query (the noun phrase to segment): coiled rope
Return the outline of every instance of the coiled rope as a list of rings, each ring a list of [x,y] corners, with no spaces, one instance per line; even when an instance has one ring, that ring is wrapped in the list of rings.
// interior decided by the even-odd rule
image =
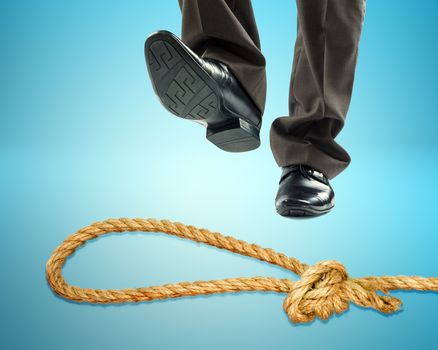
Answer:
[[[302,263],[297,259],[272,250],[203,229],[165,220],[159,221],[152,219],[133,219],[124,218],[104,220],[83,228],[66,239],[53,253],[46,266],[47,280],[54,292],[65,298],[78,302],[101,303],[119,303],[149,301],[199,295],[256,291],[282,293],[287,294],[283,307],[292,323],[303,323],[312,321],[316,317],[326,320],[334,313],[340,314],[348,309],[350,301],[363,308],[373,308],[383,313],[393,313],[401,307],[401,300],[387,295],[378,295],[378,291],[386,294],[391,290],[438,291],[438,278],[430,278],[399,276],[349,278],[345,267],[337,261],[322,261],[311,267]],[[67,258],[88,241],[110,232],[134,232],[132,231],[161,232],[205,244],[270,263],[291,271],[300,276],[298,282],[270,277],[234,278],[219,280],[188,282],[132,289],[106,290],[83,288],[70,285],[62,277],[62,268]]]

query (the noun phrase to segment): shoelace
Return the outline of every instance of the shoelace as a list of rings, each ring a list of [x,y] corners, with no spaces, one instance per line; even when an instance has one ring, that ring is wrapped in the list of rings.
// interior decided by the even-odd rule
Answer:
[[[315,179],[315,177],[313,177],[315,170],[312,168],[305,165],[292,165],[286,168],[290,170],[281,177],[280,182],[281,182],[286,178],[292,173],[294,172],[298,172],[302,175],[307,179],[310,180]]]
[[[309,180],[311,180],[314,173],[314,169],[303,165],[299,165],[299,171],[303,176]]]

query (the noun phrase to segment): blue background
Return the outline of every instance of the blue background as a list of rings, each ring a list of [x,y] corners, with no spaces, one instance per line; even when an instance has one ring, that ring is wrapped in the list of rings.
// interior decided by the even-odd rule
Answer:
[[[173,117],[161,107],[148,80],[143,54],[143,41],[150,32],[163,28],[180,33],[180,16],[177,0],[142,1],[55,1],[17,0],[0,2],[1,56],[0,198],[1,232],[0,259],[1,349],[110,349],[133,348],[164,349],[286,349],[293,348],[328,349],[416,349],[437,348],[438,294],[395,292],[404,302],[404,311],[389,317],[351,305],[350,311],[327,322],[316,321],[309,326],[292,326],[282,310],[283,295],[260,293],[192,298],[134,305],[112,306],[80,305],[55,297],[47,286],[44,273],[45,263],[56,246],[69,234],[90,223],[110,217],[148,217],[165,218],[205,227],[277,249],[308,263],[334,258],[344,263],[352,276],[412,274],[438,277],[437,132],[438,29],[436,25],[437,1],[369,1],[362,41],[354,94],[347,125],[338,139],[354,158],[350,167],[332,182],[337,194],[337,206],[331,214],[312,220],[291,221],[276,215],[273,204],[280,172],[269,150],[269,125],[275,117],[287,114],[287,100],[296,24],[295,2],[253,0],[263,48],[266,55],[269,87],[261,148],[248,154],[225,154],[204,139],[203,128]],[[65,278],[73,284],[97,288],[122,288],[191,280],[260,275],[291,277],[287,272],[253,260],[159,234],[112,235],[91,243],[66,264]]]

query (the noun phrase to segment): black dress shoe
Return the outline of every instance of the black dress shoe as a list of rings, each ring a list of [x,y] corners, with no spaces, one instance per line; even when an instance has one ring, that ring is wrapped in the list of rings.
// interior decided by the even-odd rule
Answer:
[[[286,167],[282,167],[283,170],[276,199],[276,209],[279,214],[286,217],[295,217],[316,216],[324,214],[330,211],[334,206],[334,192],[327,178],[321,173],[305,165],[293,165]]]
[[[160,31],[153,34],[145,41],[145,53],[149,74],[155,91],[165,108],[177,116],[203,124],[207,130],[207,139],[223,150],[231,152],[241,152],[255,149],[260,145],[259,132],[261,125],[261,113],[233,75],[226,66],[218,61],[200,58],[172,33],[165,31]]]

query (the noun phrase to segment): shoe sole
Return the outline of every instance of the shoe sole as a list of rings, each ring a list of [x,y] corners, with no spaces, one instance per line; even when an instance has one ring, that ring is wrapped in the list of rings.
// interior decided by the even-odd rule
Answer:
[[[176,116],[202,124],[206,127],[206,138],[222,150],[230,152],[243,152],[256,149],[260,145],[259,128],[238,116],[233,115],[222,106],[222,97],[219,86],[190,54],[179,39],[170,32],[161,31],[151,35],[145,42],[145,54],[149,75],[155,92],[166,109]],[[222,117],[228,112],[233,117],[227,118]]]
[[[292,218],[293,218],[315,217],[320,216],[328,213],[335,207],[333,206],[324,210],[319,210],[311,207],[293,206],[282,205],[277,209],[277,213],[282,216]]]

